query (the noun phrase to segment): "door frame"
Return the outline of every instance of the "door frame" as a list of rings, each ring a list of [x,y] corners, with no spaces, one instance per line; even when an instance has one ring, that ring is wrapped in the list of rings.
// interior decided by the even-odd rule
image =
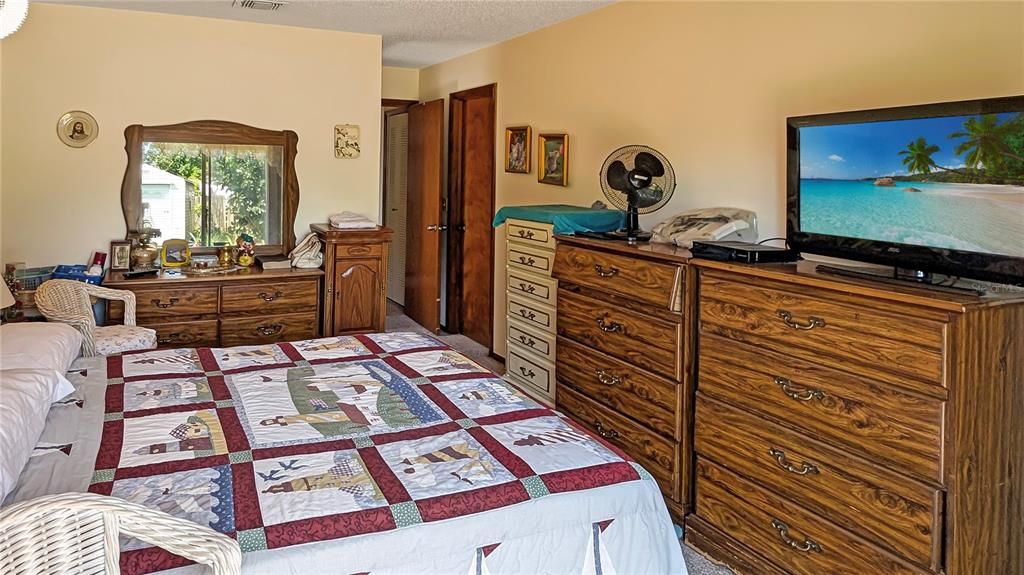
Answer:
[[[387,121],[389,116],[403,113],[407,113],[409,108],[419,102],[415,100],[391,99],[382,98],[381,103],[381,151],[380,155],[381,161],[380,204],[380,220],[383,224],[387,206],[387,173],[388,167],[387,144]],[[394,108],[390,110],[384,110],[384,108]]]
[[[463,206],[463,193],[462,182],[459,176],[464,154],[461,118],[458,111],[463,101],[482,96],[490,96],[492,105],[490,112],[494,122],[495,133],[491,139],[492,169],[490,189],[492,212],[496,206],[497,150],[497,83],[449,93],[448,152],[447,180],[448,206],[447,216],[449,224],[447,248],[446,307],[446,332],[462,333],[461,308],[463,294],[460,279],[463,262],[462,241],[451,241],[461,237],[451,233],[459,231],[452,228],[456,222],[462,222]],[[489,296],[488,319],[491,338],[487,345],[488,352],[493,355],[494,340],[495,248],[493,229],[490,234],[488,261],[489,279]]]

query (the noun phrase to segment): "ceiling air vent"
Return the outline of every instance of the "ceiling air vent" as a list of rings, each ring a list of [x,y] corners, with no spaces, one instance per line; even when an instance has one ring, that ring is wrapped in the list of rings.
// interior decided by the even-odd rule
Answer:
[[[276,0],[233,0],[233,6],[249,9],[268,11],[273,11],[277,10],[286,4],[286,1]]]

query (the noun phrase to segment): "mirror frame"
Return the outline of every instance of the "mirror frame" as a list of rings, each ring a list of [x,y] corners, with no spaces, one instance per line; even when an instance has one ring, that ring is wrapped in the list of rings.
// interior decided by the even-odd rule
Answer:
[[[226,121],[202,120],[169,125],[156,126],[130,125],[125,130],[125,149],[128,159],[121,190],[121,204],[127,231],[126,238],[137,238],[143,225],[141,180],[142,170],[142,146],[144,142],[256,145],[279,146],[283,147],[282,202],[282,235],[283,245],[257,245],[257,253],[268,255],[286,255],[295,247],[295,233],[294,228],[299,200],[299,188],[294,163],[297,152],[297,134],[291,130],[274,131]],[[193,249],[193,253],[214,252],[215,248],[203,246]]]

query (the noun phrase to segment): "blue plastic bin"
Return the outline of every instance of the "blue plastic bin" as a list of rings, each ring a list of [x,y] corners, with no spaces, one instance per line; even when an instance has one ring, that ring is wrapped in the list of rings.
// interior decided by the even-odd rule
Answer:
[[[89,266],[83,265],[58,265],[54,270],[52,274],[52,279],[66,279],[84,282],[96,285],[101,285],[103,279],[103,275],[92,276],[86,273]]]

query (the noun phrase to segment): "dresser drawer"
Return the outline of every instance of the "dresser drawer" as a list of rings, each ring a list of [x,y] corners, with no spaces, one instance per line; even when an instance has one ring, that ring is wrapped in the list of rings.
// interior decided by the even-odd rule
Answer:
[[[507,322],[507,340],[528,349],[543,359],[551,362],[555,362],[555,336],[552,332],[542,331],[530,326],[523,320],[510,316]]]
[[[597,251],[561,243],[556,251],[553,275],[560,281],[597,289],[655,305],[662,308],[673,309],[675,302],[679,301],[677,292],[682,289],[684,272],[682,267]]]
[[[559,386],[557,398],[557,409],[566,413],[574,419],[595,432],[624,451],[646,469],[657,481],[663,493],[672,500],[680,501],[679,480],[679,449],[676,443],[652,432],[642,426],[595,402],[569,387]]]
[[[318,281],[281,282],[235,285],[225,285],[222,289],[222,300],[221,309],[223,313],[247,313],[258,314],[316,309],[318,296]]]
[[[557,280],[552,278],[525,271],[517,267],[507,266],[506,281],[507,291],[530,298],[554,307],[556,302],[557,294]]]
[[[681,325],[650,317],[614,306],[602,301],[560,288],[558,299],[558,334],[643,368],[676,380],[681,379]]]
[[[157,334],[157,342],[159,347],[214,347],[218,345],[218,320],[200,320],[183,322],[148,324],[144,326],[156,330]]]
[[[318,318],[314,312],[267,316],[226,318],[221,320],[221,347],[292,341],[315,338],[317,334],[317,328]]]
[[[521,296],[516,296],[509,293],[507,305],[508,308],[507,312],[510,317],[518,319],[531,326],[554,333],[556,324],[556,312],[555,308],[544,305]]]
[[[364,257],[382,256],[384,249],[383,244],[349,245],[341,244],[336,247],[335,255],[336,259],[343,259],[353,257],[359,258]]]
[[[544,360],[514,342],[510,342],[507,352],[506,363],[508,371],[540,393],[548,397],[553,397],[555,381],[555,367],[553,363]]]
[[[555,250],[555,242],[552,224],[522,220],[509,219],[506,223],[506,237],[509,242],[515,242],[551,250]]]
[[[705,521],[773,563],[786,567],[785,572],[798,575],[926,575],[927,571],[912,566],[861,539],[855,538],[826,520],[784,499],[701,457],[698,461],[696,473],[697,513]]]
[[[754,343],[761,339],[781,351],[835,367],[851,369],[850,362],[856,362],[856,368],[885,381],[899,383],[908,377],[932,385],[944,385],[943,356],[946,324],[904,315],[892,315],[866,306],[860,307],[837,303],[826,290],[800,294],[730,280],[710,273],[701,276],[700,314],[702,331],[720,334]]]
[[[163,323],[185,316],[214,315],[218,314],[219,292],[218,287],[192,287],[190,288],[180,288],[136,291],[136,314],[138,323]],[[123,303],[112,301],[110,307],[110,318],[119,324],[123,318]]]
[[[550,277],[551,273],[552,263],[554,254],[548,251],[520,244],[513,243],[509,243],[506,250],[507,256],[507,264],[511,267],[534,272],[541,275]]]
[[[867,458],[936,482],[942,481],[941,452],[944,404],[941,400],[912,394],[892,386],[781,354],[711,335],[702,337],[698,385],[700,390],[729,404],[769,415],[812,436],[862,455]]]
[[[742,410],[729,407],[700,393],[698,397],[695,433],[697,453],[740,474],[759,485],[765,486],[807,509],[813,510],[845,528],[888,546],[890,550],[923,566],[930,566],[939,556],[941,525],[941,494],[939,490],[911,480],[873,464],[847,456],[845,451],[835,451],[821,448],[801,434],[787,430]]]
[[[585,395],[665,436],[680,439],[680,430],[676,415],[680,400],[681,386],[610,356],[564,338],[559,338],[557,352],[558,378],[560,382],[573,387]]]

